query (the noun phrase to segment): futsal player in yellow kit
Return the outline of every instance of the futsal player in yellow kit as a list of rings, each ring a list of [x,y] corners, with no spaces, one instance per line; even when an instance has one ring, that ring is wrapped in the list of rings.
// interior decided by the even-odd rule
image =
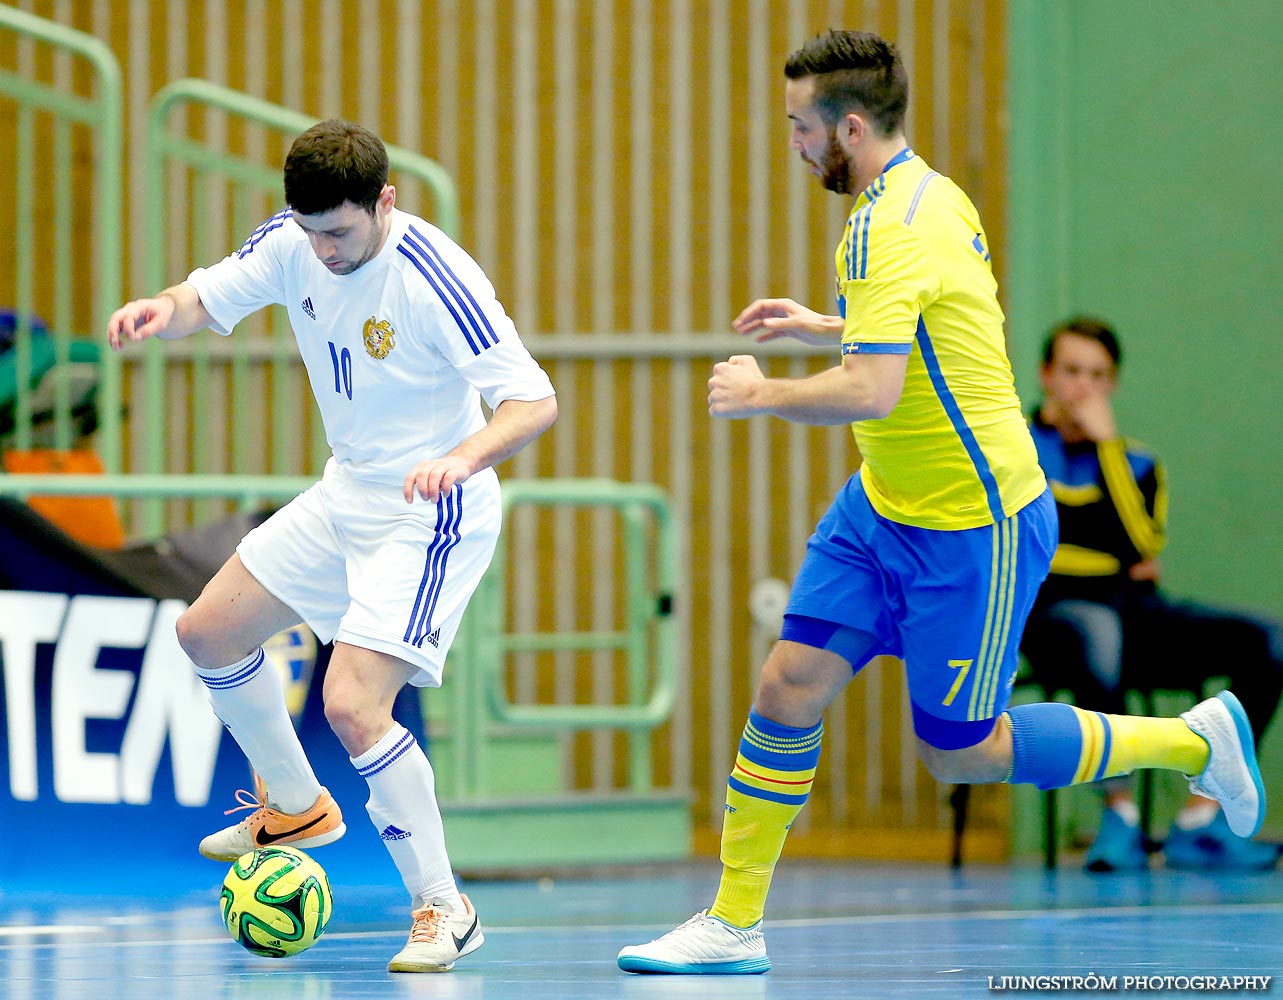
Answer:
[[[1016,393],[1003,339],[1003,320],[983,229],[968,196],[914,153],[903,134],[909,87],[895,47],[873,34],[833,30],[808,42],[787,60],[785,98],[792,145],[828,190],[856,198],[836,255],[839,316],[822,315],[787,299],[758,299],[733,322],[739,332],[760,341],[786,336],[841,347],[841,364],[807,379],[765,379],[752,356],[737,356],[716,365],[709,383],[710,414],[729,419],[767,413],[804,424],[851,424],[863,461],[817,526],[793,586],[779,641],[766,661],[728,785],[721,850],[723,875],[713,904],[656,941],[622,949],[618,966],[632,973],[757,974],[770,969],[761,925],[767,893],[788,829],[808,796],[821,749],[823,711],[868,661],[882,653],[904,658],[918,753],[935,777],[948,783],[1014,782],[1052,789],[1150,767],[1176,769],[1190,776],[1192,789],[1220,802],[1234,831],[1246,837],[1260,829],[1265,803],[1250,727],[1238,701],[1227,691],[1172,720],[1104,715],[1054,703],[1007,708],[1021,630],[1057,543],[1056,515]]]

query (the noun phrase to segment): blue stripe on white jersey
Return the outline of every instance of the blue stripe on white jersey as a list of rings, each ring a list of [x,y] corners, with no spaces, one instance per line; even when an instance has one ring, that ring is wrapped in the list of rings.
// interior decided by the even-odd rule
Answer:
[[[450,268],[438,251],[424,235],[411,225],[398,246],[398,251],[409,260],[431,285],[458,325],[474,355],[498,343],[498,338],[485,314],[467,287]]]
[[[269,218],[257,227],[242,245],[236,256],[241,259],[250,254],[259,242],[270,232],[284,225],[292,216],[292,210],[288,209]]]
[[[438,499],[438,514],[434,537],[425,554],[425,567],[412,611],[403,640],[419,648],[431,630],[432,618],[443,584],[448,556],[462,537],[459,528],[462,517],[463,485],[457,483],[451,491]]]

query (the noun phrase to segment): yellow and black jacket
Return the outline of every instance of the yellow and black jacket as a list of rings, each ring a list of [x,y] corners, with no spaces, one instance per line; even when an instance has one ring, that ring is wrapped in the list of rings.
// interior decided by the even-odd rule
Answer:
[[[1165,546],[1168,496],[1164,471],[1156,456],[1137,443],[1121,438],[1105,442],[1065,443],[1057,430],[1045,423],[1035,410],[1030,425],[1039,460],[1054,495],[1059,521],[1059,544],[1038,601],[1043,604],[1065,599],[1114,602],[1130,593],[1153,590],[1153,583],[1132,581],[1127,574],[1132,565],[1157,556]]]

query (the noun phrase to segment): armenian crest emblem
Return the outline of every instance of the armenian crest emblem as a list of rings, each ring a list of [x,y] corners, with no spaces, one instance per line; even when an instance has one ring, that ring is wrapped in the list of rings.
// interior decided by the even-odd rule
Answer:
[[[387,357],[395,345],[395,333],[388,320],[377,320],[372,316],[364,322],[363,333],[363,340],[366,351],[373,358],[381,360]]]

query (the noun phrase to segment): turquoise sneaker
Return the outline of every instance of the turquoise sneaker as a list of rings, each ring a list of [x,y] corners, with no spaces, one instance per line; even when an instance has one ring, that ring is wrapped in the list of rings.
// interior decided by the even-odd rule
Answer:
[[[1187,830],[1172,824],[1163,849],[1166,864],[1169,868],[1189,870],[1210,870],[1265,871],[1275,869],[1279,856],[1279,845],[1258,842],[1236,836],[1231,830],[1223,812],[1219,811],[1208,826]]]
[[[1130,823],[1114,809],[1107,808],[1103,811],[1101,824],[1095,839],[1087,853],[1085,867],[1087,871],[1097,873],[1141,871],[1148,869],[1148,856],[1144,848],[1143,836],[1138,824]]]

